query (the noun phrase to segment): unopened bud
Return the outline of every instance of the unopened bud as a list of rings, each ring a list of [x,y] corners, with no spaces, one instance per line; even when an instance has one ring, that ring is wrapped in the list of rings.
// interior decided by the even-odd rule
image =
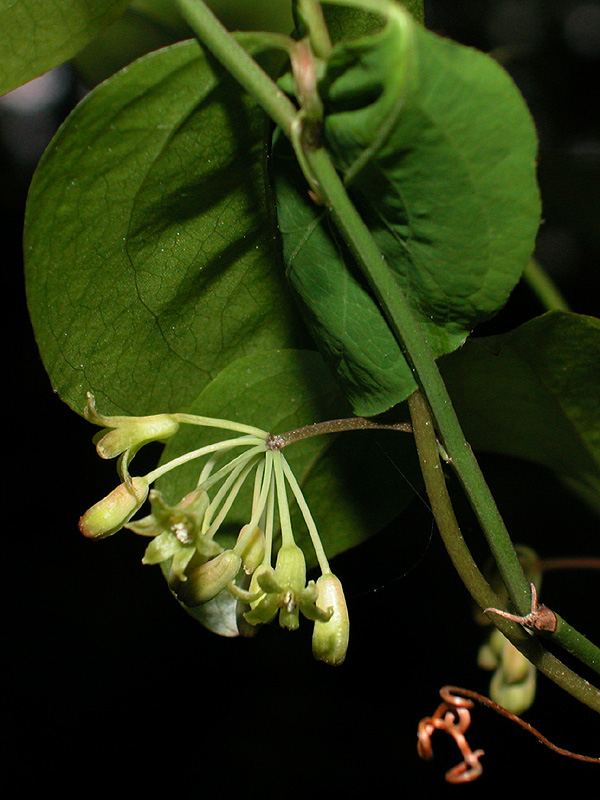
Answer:
[[[279,602],[280,607],[279,622],[281,626],[290,630],[296,630],[299,626],[299,610],[296,596],[305,589],[306,579],[306,565],[303,551],[295,544],[289,544],[281,547],[278,553],[274,576],[275,580],[282,590]]]
[[[187,573],[186,581],[182,581],[175,577],[170,582],[170,586],[177,598],[186,606],[193,607],[211,600],[235,578],[241,567],[241,557],[229,549]]]
[[[283,590],[289,589],[294,592],[300,592],[305,587],[306,581],[306,567],[305,558],[302,549],[295,544],[289,544],[281,547],[278,553],[276,563],[274,576],[276,581]]]
[[[176,433],[179,427],[179,423],[173,416],[166,414],[141,417],[120,417],[108,418],[110,429],[104,433],[100,433],[95,440],[97,453],[104,459],[110,459],[118,456],[130,448],[137,448],[149,442],[164,440]]]
[[[346,655],[349,637],[349,618],[342,585],[338,578],[331,573],[325,573],[319,577],[316,583],[318,594],[317,602],[319,607],[325,610],[331,608],[332,614],[328,621],[315,621],[312,640],[313,654],[315,658],[335,666],[342,664]]]
[[[490,695],[491,699],[513,713],[518,715],[530,708],[535,698],[536,686],[536,668],[528,662],[526,674],[520,682],[511,682],[507,680],[503,668],[499,667],[495,672],[490,682]]]
[[[505,640],[502,656],[502,670],[507,683],[514,684],[521,683],[525,681],[530,671],[531,663],[510,641]]]
[[[494,628],[487,641],[480,649],[478,656],[478,666],[487,669],[493,669],[494,673],[490,682],[490,696],[493,700],[506,708],[514,714],[519,714],[528,709],[533,702],[535,696],[536,682],[536,669],[527,659],[498,629]]]
[[[240,531],[236,545],[235,550],[241,555],[244,571],[249,575],[253,573],[263,560],[265,550],[264,535],[261,529],[257,526],[250,526],[249,524],[243,526]]]
[[[123,527],[143,504],[148,494],[149,486],[144,477],[134,477],[129,484],[124,483],[115,488],[112,492],[85,512],[79,522],[79,529],[87,538],[105,538],[115,533]]]

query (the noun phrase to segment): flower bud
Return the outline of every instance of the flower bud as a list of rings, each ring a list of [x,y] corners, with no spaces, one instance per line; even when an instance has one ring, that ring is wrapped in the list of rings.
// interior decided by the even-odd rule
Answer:
[[[123,527],[143,504],[148,494],[149,486],[144,477],[134,477],[129,485],[125,483],[118,486],[108,495],[86,511],[79,521],[79,528],[83,535],[89,538],[105,538],[115,533]]]
[[[256,526],[251,527],[248,523],[241,528],[235,547],[236,551],[240,553],[244,570],[249,575],[253,573],[263,560],[265,550],[264,535],[260,527]]]
[[[536,686],[536,668],[527,661],[526,671],[522,680],[514,682],[508,680],[502,667],[496,670],[490,682],[490,698],[514,714],[518,715],[530,708],[535,698]]]
[[[227,550],[192,570],[187,574],[185,582],[174,576],[170,579],[169,584],[177,599],[185,605],[191,607],[199,605],[212,599],[233,580],[240,570],[241,564],[241,557],[231,550]]]
[[[110,429],[95,436],[96,449],[99,456],[105,459],[110,459],[118,456],[130,448],[137,448],[149,442],[163,440],[168,438],[177,432],[180,424],[173,416],[166,414],[153,415],[155,416],[107,418]]]
[[[91,422],[106,429],[98,433],[94,438],[98,454],[103,458],[108,459],[115,457],[130,449],[137,449],[147,442],[166,439],[175,433],[179,427],[179,423],[174,415],[164,414],[137,417],[129,416],[104,416],[97,411],[93,394],[88,391],[87,396],[88,402],[83,415]]]
[[[306,582],[306,565],[303,551],[295,544],[281,546],[277,557],[274,577],[281,590],[279,622],[281,626],[290,630],[296,630],[299,626],[299,620],[298,595],[304,590]]]
[[[312,640],[313,654],[315,658],[335,666],[343,663],[347,651],[349,636],[349,619],[342,585],[338,578],[331,573],[325,573],[319,577],[316,583],[318,594],[318,606],[324,609],[331,608],[333,612],[328,621],[315,621]]]
[[[274,576],[276,581],[283,590],[290,590],[297,593],[304,589],[306,582],[306,567],[305,558],[302,549],[295,544],[289,544],[281,547],[278,553],[276,563]]]
[[[533,702],[535,696],[536,682],[536,669],[527,659],[498,629],[494,628],[489,637],[488,641],[480,648],[478,656],[478,665],[485,669],[495,670],[489,685],[490,698],[513,713],[519,714],[528,709]]]

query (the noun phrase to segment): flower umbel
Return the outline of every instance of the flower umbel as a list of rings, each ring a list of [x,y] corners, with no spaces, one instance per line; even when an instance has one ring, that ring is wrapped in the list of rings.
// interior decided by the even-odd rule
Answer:
[[[315,657],[333,665],[343,663],[348,643],[348,615],[340,581],[331,572],[314,520],[294,474],[280,450],[272,446],[272,437],[265,431],[248,425],[189,414],[161,414],[145,417],[107,417],[98,413],[90,394],[85,416],[105,429],[94,438],[98,452],[104,459],[120,456],[118,467],[123,483],[84,514],[79,525],[86,536],[96,538],[112,535],[123,527],[151,539],[142,558],[143,564],[161,564],[170,588],[181,604],[190,609],[209,602],[225,591],[237,601],[245,624],[255,626],[270,622],[278,615],[280,626],[293,631],[300,625],[300,613],[314,623],[313,650]],[[238,436],[186,452],[143,476],[130,477],[128,467],[135,453],[147,442],[167,439],[176,433],[182,423],[235,431]],[[175,504],[168,503],[159,490],[148,491],[153,482],[175,468],[202,458],[207,459],[198,474],[196,487]],[[287,493],[289,487],[302,514],[322,573],[318,581],[308,580],[305,555],[294,539]],[[253,474],[254,480],[251,507],[234,543],[216,540],[244,482]],[[130,521],[149,495],[151,513],[137,520]]]

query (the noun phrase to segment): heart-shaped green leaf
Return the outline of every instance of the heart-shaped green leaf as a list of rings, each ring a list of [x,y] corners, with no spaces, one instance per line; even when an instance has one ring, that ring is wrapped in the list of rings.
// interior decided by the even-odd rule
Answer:
[[[276,224],[266,202],[264,155],[267,118],[215,62],[206,59],[196,42],[184,42],[141,58],[92,91],[70,116],[53,141],[35,175],[28,202],[25,237],[26,278],[31,317],[45,366],[59,395],[77,411],[83,410],[86,391],[92,391],[104,413],[150,413],[184,409],[225,364],[242,355],[303,342],[302,326],[289,300],[276,238]],[[243,40],[254,54],[262,47],[250,36]]]

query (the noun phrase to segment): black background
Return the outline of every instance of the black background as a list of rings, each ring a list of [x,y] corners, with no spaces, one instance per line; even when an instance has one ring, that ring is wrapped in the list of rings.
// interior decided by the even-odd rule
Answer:
[[[451,568],[424,503],[418,497],[410,511],[369,544],[336,560],[335,569],[345,583],[352,621],[351,645],[346,663],[337,670],[312,661],[309,624],[293,635],[271,626],[251,640],[217,638],[189,618],[171,598],[158,570],[140,566],[144,542],[125,533],[97,544],[82,539],[77,530],[78,514],[112,487],[114,472],[96,458],[91,442],[92,429],[52,395],[28,322],[21,272],[20,234],[26,189],[36,156],[11,151],[6,132],[15,122],[1,112],[3,194],[0,221],[3,229],[6,299],[4,450],[4,562],[9,590],[6,601],[8,677],[3,681],[9,710],[4,723],[11,742],[8,769],[16,774],[21,790],[58,788],[69,793],[108,786],[141,791],[165,781],[169,792],[213,791],[257,797],[339,794],[486,792],[492,787],[539,791],[550,779],[554,787],[598,777],[598,766],[573,763],[549,752],[527,734],[482,708],[474,713],[470,743],[485,750],[483,778],[458,790],[445,784],[442,774],[458,760],[454,746],[438,733],[433,763],[420,762],[415,749],[417,722],[436,708],[438,687],[449,682],[486,692],[488,676],[474,665],[481,631],[474,625],[469,597]],[[572,34],[573,13],[584,6],[598,9],[599,3],[455,1],[426,2],[427,24],[439,32],[485,50],[500,49],[535,115],[540,137],[540,180],[545,210],[538,251],[576,312],[600,314],[600,133],[598,128],[600,21],[586,15],[583,35]],[[598,520],[545,471],[510,459],[482,455],[480,460],[515,540],[530,543],[543,555],[598,554]],[[594,755],[600,748],[598,717],[540,676],[536,705],[525,717],[559,745]],[[544,583],[544,600],[590,637],[599,640],[596,574],[550,574]],[[540,311],[526,288],[519,287],[500,316],[479,333],[507,330]],[[479,534],[457,492],[457,505],[466,536],[479,553]],[[78,93],[76,81],[51,116],[57,125]]]

